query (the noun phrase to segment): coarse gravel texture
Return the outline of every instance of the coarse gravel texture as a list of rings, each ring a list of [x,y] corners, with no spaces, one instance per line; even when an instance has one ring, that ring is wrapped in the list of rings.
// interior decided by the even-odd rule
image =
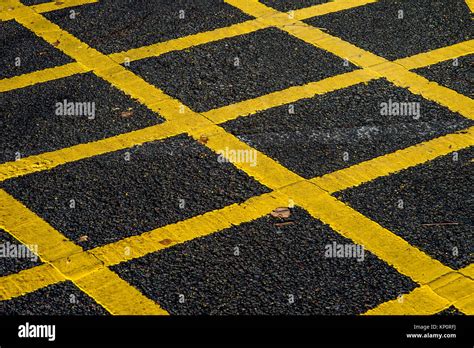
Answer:
[[[336,56],[305,43],[275,28],[268,28],[244,35],[194,47],[186,51],[172,52],[159,56],[130,63],[130,69],[152,84],[161,88],[168,94],[180,100],[194,110],[200,112],[253,98],[290,87],[320,80],[327,77],[354,70],[354,65],[344,66],[344,61]]]
[[[221,0],[196,1],[192,0],[133,0],[102,0],[96,3],[82,5],[77,7],[60,10],[45,14],[46,17],[87,44],[106,54],[123,51],[139,47],[169,40],[236,24],[253,18]],[[75,11],[75,18],[71,20],[71,10]]]
[[[5,181],[0,185],[8,192],[73,241],[87,249],[106,244],[131,236],[233,204],[242,202],[253,196],[268,192],[268,189],[258,183],[230,163],[218,163],[218,155],[187,136],[182,135],[161,141],[152,142],[142,146],[106,154],[66,164],[45,172],[41,172]],[[78,239],[85,234],[88,240]]]
[[[339,198],[357,210],[434,258],[454,269],[459,269],[469,265],[474,261],[473,208],[473,189],[474,185],[472,176],[474,147],[466,149],[439,158],[427,163],[403,171],[397,174],[379,178],[371,182],[334,194]]]
[[[330,34],[341,38],[359,47],[383,57],[391,60],[408,56],[472,39],[474,31],[471,21],[469,8],[464,0],[451,0],[447,1],[433,0],[381,0],[374,3],[347,10],[316,17],[304,21],[318,28],[322,28]],[[403,18],[398,18],[401,10]]]
[[[184,315],[199,314],[224,315],[231,314],[302,315],[317,314],[332,315],[361,313],[401,294],[410,292],[417,286],[408,278],[400,274],[366,250],[362,262],[356,258],[325,258],[326,245],[334,243],[352,244],[350,240],[342,237],[301,209],[293,208],[289,219],[282,220],[269,216],[156,252],[141,258],[111,267],[119,275],[171,313]],[[278,226],[282,221],[288,224]]]
[[[432,81],[436,82],[441,85],[447,87],[467,96],[473,99],[474,95],[474,55],[467,55],[469,56],[460,57],[456,60],[450,60],[413,71],[423,76]]]
[[[20,271],[34,267],[42,264],[38,256],[34,252],[34,245],[32,249],[25,249],[26,246],[2,229],[0,227],[0,277],[20,272]],[[12,251],[17,253],[12,255]],[[15,252],[11,249],[17,250]]]
[[[330,2],[332,0],[301,0],[297,1],[291,0],[260,0],[260,2],[275,9],[279,11],[287,11],[299,9]]]
[[[15,21],[12,20],[8,21],[0,21],[0,44],[2,48],[2,53],[0,56],[0,79],[8,78],[61,65],[72,62],[72,59],[68,57],[60,51]]]
[[[108,137],[164,122],[161,117],[92,73],[86,73],[35,85],[3,93],[2,110],[2,116],[0,120],[0,127],[3,131],[0,143],[0,162],[14,161],[18,152],[21,158],[55,150]],[[60,114],[57,103],[63,104],[64,100],[75,103],[89,103],[91,112],[94,106],[94,114],[85,113],[73,115]]]
[[[51,2],[51,0],[20,0],[21,2],[22,3],[26,5],[34,5],[44,3]]]
[[[335,171],[442,135],[466,128],[473,122],[439,105],[391,84],[383,79],[361,84],[267,110],[226,122],[223,127],[251,146],[256,148],[279,162],[291,170],[307,178],[311,178]],[[419,118],[415,108],[412,108],[412,115],[381,115],[382,104],[390,101],[395,102],[419,103]],[[289,113],[291,104],[294,108],[294,114]]]
[[[65,281],[60,283],[54,284],[25,295],[4,301],[0,301],[0,315],[108,315],[108,312],[87,295],[78,288],[70,281]]]

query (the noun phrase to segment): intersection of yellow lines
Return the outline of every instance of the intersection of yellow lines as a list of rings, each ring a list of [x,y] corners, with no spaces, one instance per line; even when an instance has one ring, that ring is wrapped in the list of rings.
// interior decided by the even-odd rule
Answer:
[[[92,72],[164,117],[165,123],[93,142],[24,158],[17,161],[0,164],[0,181],[52,168],[70,162],[185,133],[198,140],[203,133],[210,139],[205,145],[215,152],[225,147],[250,150],[249,146],[224,130],[219,124],[238,117],[251,115],[262,110],[380,78],[385,78],[394,84],[442,105],[470,119],[474,118],[473,100],[418,75],[409,70],[474,53],[474,40],[464,42],[391,62],[304,23],[303,19],[373,3],[378,0],[339,0],[283,14],[254,0],[226,0],[229,4],[256,18],[239,24],[109,55],[105,55],[90,47],[45,18],[39,13],[94,2],[85,0],[74,0],[30,6],[25,6],[17,0],[8,0],[0,15],[0,20],[14,19],[76,61],[62,66],[0,80],[0,91],[3,92],[81,73]],[[70,280],[112,314],[167,314],[162,308],[112,272],[108,267],[245,222],[254,220],[291,201],[300,206],[337,232],[359,244],[420,285],[402,298],[383,303],[365,314],[432,314],[453,305],[466,314],[474,314],[474,273],[472,265],[456,271],[440,263],[394,234],[335,198],[331,194],[434,159],[438,157],[474,145],[474,126],[463,131],[447,135],[309,180],[304,179],[260,152],[258,166],[238,162],[234,165],[274,191],[229,206],[87,251],[70,241],[5,191],[0,190],[0,226],[24,244],[37,244],[42,265],[0,278],[0,300],[10,299],[64,280]],[[202,113],[197,113],[120,65],[126,60],[133,61],[249,33],[268,27],[276,27],[310,44],[348,60],[362,69],[307,84],[290,88]]]

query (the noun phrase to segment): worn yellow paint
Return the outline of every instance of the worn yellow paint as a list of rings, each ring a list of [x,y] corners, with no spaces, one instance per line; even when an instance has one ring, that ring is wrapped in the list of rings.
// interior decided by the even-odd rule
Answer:
[[[459,270],[460,273],[467,277],[472,278],[470,279],[474,280],[474,264],[470,264],[470,265],[463,268]]]
[[[366,312],[365,315],[433,315],[449,307],[450,302],[444,298],[437,295],[428,285],[423,285],[423,286],[416,288],[408,294],[402,294],[402,296],[396,299],[385,302]]]
[[[474,315],[474,293],[470,295],[462,298],[454,302],[454,306],[463,313],[467,315]]]
[[[309,98],[354,85],[360,83],[365,83],[378,77],[367,70],[356,70],[351,72],[346,73],[327,78],[320,81],[310,83],[300,86],[295,86],[279,91],[274,92],[258,97],[208,111],[202,114],[215,123],[222,123],[236,118],[241,116],[245,116],[253,114],[259,111],[291,103],[305,98]]]
[[[32,268],[21,271],[18,273],[0,277],[0,301],[8,300],[15,297],[21,296],[45,287],[62,281],[66,279],[56,268],[49,264],[43,264]]]
[[[197,216],[135,236],[129,237],[113,243],[93,249],[90,252],[108,266],[114,265],[119,263],[144,256],[150,253],[176,245],[197,238],[203,237],[230,227],[239,225],[259,218],[269,213],[274,209],[288,204],[284,196],[280,195],[276,192],[272,192],[259,196],[253,197],[240,204],[235,204]]]
[[[403,149],[398,150],[392,153],[375,158],[310,180],[319,187],[331,193],[357,186],[363,183],[371,181],[379,177],[388,175],[432,160],[436,158],[474,145],[474,127],[471,127],[466,130],[443,136]]]

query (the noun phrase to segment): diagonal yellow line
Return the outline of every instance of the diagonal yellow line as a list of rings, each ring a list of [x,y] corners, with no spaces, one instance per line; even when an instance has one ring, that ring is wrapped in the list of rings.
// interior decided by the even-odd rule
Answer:
[[[377,75],[365,70],[357,70],[350,72],[330,77],[316,82],[312,82],[301,86],[295,86],[279,91],[274,92],[258,97],[208,111],[202,114],[215,123],[221,123],[243,116],[247,116],[263,110],[297,101],[301,99],[314,97],[316,95],[321,95],[333,91],[361,83],[365,83],[373,79],[377,78]]]
[[[448,60],[472,54],[474,53],[474,40],[469,40],[463,42],[421,53],[409,57],[398,59],[393,62],[402,66],[406,69],[411,70],[421,68],[442,62]]]
[[[271,188],[277,188],[288,185],[281,191],[295,201],[317,218],[328,224],[336,231],[361,244],[404,274],[422,284],[445,278],[452,270],[413,247],[405,241],[331,196],[317,186],[302,179],[265,155],[259,153],[259,164],[253,168],[250,164],[235,163],[236,166]],[[209,140],[206,145],[215,151],[227,146],[234,149],[253,150],[248,146],[201,115],[196,113],[128,71],[109,58],[92,49],[44,18],[34,13],[26,7],[22,7],[16,19],[22,24],[50,42],[60,41],[58,48],[92,70],[99,76],[105,79],[168,119],[178,123],[194,138],[200,139],[204,131]],[[54,266],[71,279],[112,313],[125,313],[131,309],[130,303],[136,301],[136,308],[149,309],[149,304],[144,304],[139,301],[148,301],[140,293],[103,267],[102,262],[92,254],[85,252],[80,252],[54,262]],[[451,300],[459,300],[459,288],[466,285],[464,276],[436,286],[436,290]],[[263,22],[268,21],[273,25],[287,26],[288,22],[286,15],[269,13],[264,6],[255,11]],[[126,298],[131,297],[126,305],[117,303],[117,296],[105,302],[112,287],[103,286],[99,279],[108,279],[121,290]],[[383,66],[384,60],[365,51],[360,57],[352,56],[350,60],[362,62],[364,57],[375,65]],[[347,44],[336,38],[325,37],[326,41],[332,41],[335,52],[347,48]],[[17,229],[16,236],[20,234],[19,241],[28,240]],[[161,310],[158,306],[155,311],[150,309],[151,313]],[[272,16],[271,20],[263,17]],[[9,233],[12,228],[5,228]],[[51,239],[56,238],[51,232]]]
[[[312,6],[306,8],[300,9],[294,11],[293,15],[296,20],[303,20],[317,16],[321,16],[327,14],[341,11],[353,8],[362,6],[379,1],[380,0],[334,0],[334,1]]]
[[[51,169],[64,164],[99,155],[110,152],[133,147],[148,142],[167,138],[182,133],[180,126],[177,122],[166,122],[161,124],[122,134],[96,141],[83,144],[80,144],[54,151],[26,157],[16,161],[0,164],[0,182],[12,178],[32,173]]]
[[[467,5],[469,8],[472,14],[473,12],[474,14],[474,0],[465,0]]]
[[[25,270],[18,273],[0,277],[0,301],[6,300],[26,294],[65,280],[67,279],[55,268],[49,264],[42,264],[42,265]]]
[[[23,243],[38,246],[38,255],[46,264],[9,276],[0,279],[0,300],[4,300],[30,292],[51,284],[67,279],[72,281],[94,299],[112,313],[127,314],[126,310],[134,314],[165,314],[165,311],[117,276],[114,272],[105,267],[101,261],[72,242],[14,198],[3,190],[0,190],[0,226],[6,231]],[[106,289],[114,289],[115,293],[108,298],[103,294]],[[99,286],[100,279],[107,279],[111,284]],[[120,303],[118,296],[122,297],[127,303]]]
[[[240,204],[235,204],[216,210],[173,224],[169,225],[135,236],[129,237],[113,243],[93,249],[89,252],[94,255],[108,266],[114,265],[119,263],[141,257],[153,252],[167,248],[197,238],[203,237],[230,227],[239,225],[259,218],[268,214],[275,208],[287,205],[286,197],[276,192],[272,192],[259,196],[253,197]]]
[[[363,183],[371,181],[379,177],[388,175],[435,159],[436,158],[474,145],[474,126],[465,130],[443,136],[403,149],[398,150],[392,153],[375,158],[310,180],[319,187],[330,193],[332,193],[360,185]]]
[[[95,3],[99,0],[64,0],[60,1],[54,1],[33,5],[29,6],[32,10],[38,13],[44,13],[66,8],[83,5],[91,3]],[[17,14],[16,7],[14,4],[9,6],[6,2],[3,9],[0,13],[0,21],[5,21],[9,20],[14,19]]]

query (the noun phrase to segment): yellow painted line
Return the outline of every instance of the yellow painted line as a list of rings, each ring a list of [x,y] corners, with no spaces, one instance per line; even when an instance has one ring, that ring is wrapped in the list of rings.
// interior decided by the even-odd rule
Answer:
[[[409,277],[419,284],[426,284],[452,271],[450,268],[433,259],[401,238],[365,216],[308,182],[303,182],[282,189],[295,204],[304,208],[314,217],[329,225],[333,230],[361,245],[367,250],[371,252],[403,274]]]
[[[400,87],[406,88],[412,92],[412,93],[420,95],[427,99],[435,102],[446,107],[455,112],[457,112],[470,119],[474,119],[474,100],[446,87],[444,87],[421,76],[407,70],[401,66],[392,62],[388,62],[383,64],[377,65],[370,68],[387,78],[391,82]]]
[[[69,241],[60,233],[9,194],[3,190],[0,190],[0,227],[12,235],[17,239],[24,244],[38,246],[38,255],[42,260],[49,261],[59,259],[82,251],[82,248]]]
[[[459,300],[455,302],[454,301],[454,306],[463,313],[467,315],[474,315],[474,294],[472,294]]]
[[[470,264],[469,266],[464,267],[464,268],[459,270],[459,274],[460,273],[474,280],[474,264]]]
[[[357,70],[346,73],[327,78],[316,82],[312,82],[305,85],[292,87],[271,93],[258,97],[208,111],[202,114],[215,123],[222,123],[237,118],[237,117],[250,115],[262,110],[295,102],[301,99],[314,97],[316,95],[321,95],[333,91],[355,85],[359,83],[365,83],[377,77],[375,74],[365,70]]]
[[[433,315],[449,307],[450,303],[449,301],[442,297],[441,297],[431,290],[429,286],[423,284],[423,286],[416,288],[409,294],[404,294],[399,298],[385,302],[363,314],[365,315]]]
[[[8,78],[0,80],[0,92],[4,92],[16,89],[27,87],[33,85],[67,77],[77,74],[85,73],[91,70],[76,62],[75,62],[51,68],[49,68]]]
[[[18,273],[0,277],[0,301],[8,300],[15,297],[21,296],[45,287],[65,280],[65,277],[55,268],[49,264],[43,264],[26,270],[24,270]]]
[[[452,272],[437,279],[430,284],[431,289],[441,296],[452,302],[459,301],[466,297],[474,295],[474,282],[472,279],[465,277],[461,274],[457,272]]]
[[[465,0],[467,5],[468,5],[469,9],[470,9],[471,13],[474,13],[474,0]]]
[[[474,127],[471,127],[466,130],[443,136],[403,149],[364,162],[315,178],[310,181],[326,191],[332,193],[360,185],[360,184],[371,181],[379,177],[388,175],[435,159],[436,158],[474,145]]]
[[[118,277],[115,273],[104,267],[103,263],[92,254],[83,251],[81,247],[76,245],[27,208],[4,191],[0,189],[0,227],[25,244],[38,244],[38,253],[42,260],[51,263],[60,274],[52,271],[51,267],[45,267],[40,269],[42,277],[38,279],[34,278],[32,273],[39,269],[37,267],[26,273],[26,280],[32,281],[29,286],[16,286],[23,276],[19,275],[0,280],[5,298],[9,298],[23,294],[27,292],[36,290],[40,286],[44,286],[58,282],[64,278],[72,281],[105,308],[113,314],[162,314],[167,313],[155,303],[145,297],[137,290]],[[111,291],[107,297],[106,291]]]
[[[122,279],[117,274],[106,268],[102,268],[83,277],[75,281],[76,285],[106,309],[113,315],[167,315],[168,313],[155,302],[149,299],[142,294],[135,288]]]
[[[256,166],[249,162],[237,162],[233,163],[235,167],[239,168],[262,184],[273,190],[305,179],[290,171],[275,160],[256,150],[227,132],[219,126],[213,125],[208,127],[188,132],[194,139],[199,140],[202,134],[205,134],[209,139],[205,146],[217,153],[226,149],[238,151],[244,151],[241,153],[254,153],[256,160]]]
[[[129,237],[113,243],[93,249],[89,252],[99,259],[107,266],[115,265],[122,262],[145,256],[150,253],[158,251],[197,238],[203,237],[230,227],[239,225],[259,218],[268,214],[275,208],[287,205],[288,203],[284,196],[280,195],[276,192],[272,192],[259,196],[253,197],[240,204],[235,204],[194,217],[135,236]]]
[[[421,53],[409,57],[398,59],[393,62],[400,65],[409,70],[421,68],[435,64],[452,59],[468,55],[474,53],[474,40],[469,40],[463,42]]]
[[[9,179],[45,170],[49,170],[61,165],[87,158],[140,145],[149,142],[167,138],[181,133],[180,124],[171,122],[164,122],[164,123],[134,131],[114,136],[93,142],[73,146],[54,151],[26,157],[16,161],[0,164],[0,182]]]
[[[33,10],[38,13],[44,13],[66,8],[88,4],[98,2],[98,0],[64,0],[60,1],[53,1],[45,3],[28,6]],[[6,7],[6,11],[0,12],[0,20],[3,21],[11,20],[17,16],[17,13],[14,6],[3,5]],[[8,10],[8,7],[14,8],[12,10]]]
[[[199,33],[171,40],[137,48],[131,49],[127,51],[110,54],[109,57],[120,64],[124,63],[127,58],[130,62],[134,61],[157,56],[174,51],[184,50],[193,47],[233,37],[247,34],[262,29],[269,27],[256,20],[250,20],[245,22],[234,24],[227,27],[219,28],[209,31]]]
[[[474,102],[473,100],[450,89],[439,85],[435,82],[431,82],[425,78],[407,70],[402,66],[371,53],[337,37],[328,34],[317,28],[300,21],[290,19],[282,13],[274,10],[260,3],[256,0],[228,0],[228,2],[234,6],[251,15],[258,16],[264,14],[267,16],[261,19],[265,24],[273,25],[306,42],[340,57],[348,60],[359,67],[370,69],[375,73],[386,78],[397,86],[409,89],[412,93],[420,95],[427,99],[445,106],[451,110],[459,113],[467,118],[474,119]]]
[[[358,7],[377,2],[379,0],[335,0],[330,2],[311,6],[306,8],[295,10],[293,14],[295,19],[302,20],[331,13],[337,12],[353,8]]]

